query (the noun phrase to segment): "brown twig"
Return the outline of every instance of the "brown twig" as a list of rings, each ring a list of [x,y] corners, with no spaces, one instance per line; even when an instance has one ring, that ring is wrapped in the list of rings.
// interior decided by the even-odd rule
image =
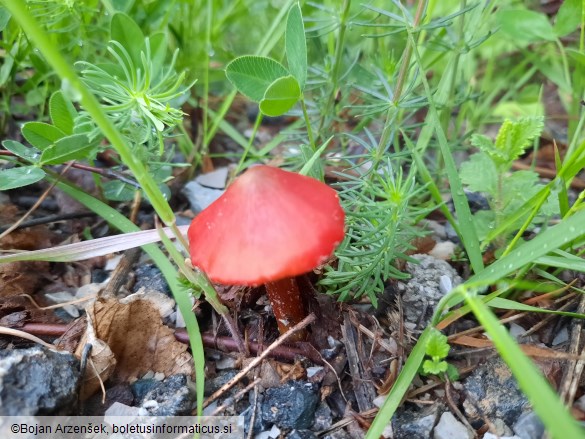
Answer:
[[[98,168],[87,165],[82,164],[73,162],[66,162],[65,165],[78,169],[95,173],[108,178],[116,179],[132,186],[136,188],[140,189],[140,185],[135,181],[127,177],[122,174],[112,170],[103,168]],[[0,150],[0,156],[4,155],[5,156],[18,157],[10,151]]]
[[[71,219],[75,219],[94,216],[97,216],[97,214],[93,212],[79,212],[77,213],[64,214],[56,215],[50,215],[21,222],[18,226],[13,228],[12,230],[24,229],[25,228],[52,223]],[[7,230],[13,226],[0,226],[0,233],[3,233]]]
[[[304,343],[301,343],[296,346],[278,346],[272,349],[269,356],[277,358],[286,361],[293,361],[300,356],[307,358],[316,364],[323,365],[323,360],[315,349]],[[65,324],[39,323],[27,323],[18,329],[37,336],[56,337],[61,337],[66,331],[69,325]],[[236,343],[231,337],[223,337],[217,336],[213,333],[202,333],[202,339],[205,347],[220,350],[226,352],[234,352],[238,350]],[[251,353],[257,355],[259,351],[263,353],[269,346],[263,344],[252,342],[248,342]],[[175,338],[182,343],[189,344],[188,335],[184,329],[177,329],[175,332]]]
[[[562,381],[560,394],[562,398],[568,406],[572,406],[579,385],[585,364],[585,349],[583,349],[579,359],[573,360],[567,364],[566,371]],[[569,353],[577,355],[581,345],[583,325],[583,321],[578,319],[573,321],[573,326],[571,329],[571,341],[569,349]],[[577,312],[581,314],[585,313],[585,296],[582,294],[578,307]]]
[[[310,324],[315,321],[316,318],[314,314],[310,314],[300,322],[291,328],[284,334],[280,336],[277,340],[264,350],[260,356],[256,358],[224,385],[205,400],[202,407],[208,406],[212,402],[223,394],[238,382],[251,370],[262,362],[264,358],[277,347],[284,343],[288,338],[303,330]]]
[[[209,416],[217,416],[226,409],[230,407],[242,397],[249,391],[254,388],[259,384],[261,380],[260,378],[256,378],[256,379],[243,389],[239,391],[231,398],[225,399],[224,404],[216,408]],[[253,425],[254,421],[252,420],[249,424]]]
[[[119,292],[120,288],[126,284],[128,275],[130,272],[134,264],[138,259],[142,248],[134,248],[125,252],[119,263],[114,270],[106,287],[99,293],[100,297],[113,297]]]
[[[372,408],[372,402],[375,397],[375,391],[366,374],[365,366],[361,360],[359,353],[358,340],[356,340],[356,332],[352,324],[351,319],[347,313],[345,313],[343,323],[341,329],[352,380],[354,387],[354,392],[360,412],[362,412]]]
[[[451,410],[457,417],[467,428],[469,431],[473,432],[474,438],[477,438],[477,434],[474,428],[470,424],[463,414],[461,412],[453,400],[451,392],[451,384],[448,378],[445,373],[446,382],[445,380],[445,387],[444,385],[446,399],[449,406]]]
[[[49,349],[54,350],[58,350],[55,346],[50,344],[39,338],[29,333],[24,331],[11,328],[4,327],[0,327],[0,334],[22,338],[39,344]]]

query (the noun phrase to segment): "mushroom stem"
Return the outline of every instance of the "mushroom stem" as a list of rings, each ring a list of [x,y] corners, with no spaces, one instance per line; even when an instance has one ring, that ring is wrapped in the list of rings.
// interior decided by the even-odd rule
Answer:
[[[279,331],[282,335],[302,320],[306,315],[297,283],[295,278],[287,278],[270,282],[265,284],[266,290],[278,325]],[[289,340],[294,341],[303,341],[306,337],[306,330],[303,329],[290,337]]]

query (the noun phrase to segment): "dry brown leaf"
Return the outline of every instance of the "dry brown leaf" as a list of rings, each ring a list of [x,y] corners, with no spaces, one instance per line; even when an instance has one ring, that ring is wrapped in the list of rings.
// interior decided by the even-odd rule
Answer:
[[[115,377],[117,381],[132,381],[150,371],[168,376],[176,374],[193,375],[192,358],[187,351],[187,345],[180,343],[175,339],[173,330],[163,324],[159,312],[150,301],[129,296],[124,304],[115,298],[99,299],[87,308],[88,329],[76,352],[79,357],[86,342],[103,341],[111,351],[115,360]],[[97,353],[92,352],[91,357],[96,364],[100,359],[100,375],[104,381],[111,375],[107,349]],[[99,383],[88,367],[85,373],[89,378],[82,394],[89,396],[99,388]],[[91,340],[92,330],[94,331],[95,339]],[[101,356],[94,359],[96,353]]]
[[[40,287],[46,283],[45,273],[48,271],[49,265],[47,262],[43,262],[35,261],[33,262],[26,261],[16,262],[0,264],[0,297],[7,297],[25,294],[33,295]]]
[[[35,262],[24,261],[10,263],[0,264],[0,297],[6,297],[24,294],[34,294],[40,287],[46,283],[45,277],[49,270],[49,264],[45,262],[33,261]],[[15,230],[0,240],[0,249],[5,250],[19,249],[20,250],[35,250],[48,247],[52,244],[50,238],[52,234],[46,226],[37,226],[21,230]],[[0,209],[0,224],[10,225],[18,219],[18,209],[13,205]]]

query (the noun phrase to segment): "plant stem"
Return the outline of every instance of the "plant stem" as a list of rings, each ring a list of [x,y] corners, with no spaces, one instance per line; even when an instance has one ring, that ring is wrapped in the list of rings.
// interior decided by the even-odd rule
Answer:
[[[331,88],[325,109],[320,120],[318,132],[319,137],[324,131],[324,126],[329,124],[329,121],[332,117],[333,110],[339,79],[339,75],[342,62],[345,35],[347,26],[347,21],[351,4],[351,0],[344,0],[341,17],[340,18],[339,31],[336,39],[336,43],[333,67],[331,77]]]
[[[212,49],[211,44],[211,34],[213,10],[213,3],[211,0],[207,0],[206,34],[205,35],[205,53],[204,62],[205,64],[203,82],[203,112],[202,116],[203,120],[203,140],[202,151],[203,155],[206,155],[208,151],[209,140],[207,136],[208,124],[209,91],[209,75],[210,53]]]
[[[384,155],[394,125],[392,122],[395,116],[402,93],[407,74],[409,69],[413,43],[408,39],[404,52],[398,76],[394,90],[392,102],[387,112],[384,126],[376,152],[372,168],[375,169],[377,165]],[[412,26],[416,28],[419,24],[426,6],[427,0],[419,0]]]
[[[236,177],[242,169],[245,161],[255,139],[263,118],[263,115],[261,111],[259,111],[254,124],[252,133],[244,150],[236,168],[234,172],[233,171],[233,176]]]
[[[317,149],[316,144],[315,142],[313,133],[312,128],[308,114],[304,98],[304,96],[301,96],[301,105],[305,121],[307,128],[307,132],[309,140],[309,142],[314,153]]]

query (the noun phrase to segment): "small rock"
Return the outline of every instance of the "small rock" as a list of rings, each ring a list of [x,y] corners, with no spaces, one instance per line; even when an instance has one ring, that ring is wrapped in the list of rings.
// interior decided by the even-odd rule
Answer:
[[[263,431],[255,436],[254,438],[257,439],[276,439],[280,434],[280,428],[279,430],[274,424],[270,430]]]
[[[154,290],[154,291],[165,294],[169,296],[171,295],[170,289],[161,271],[153,264],[144,264],[137,267],[135,271],[136,275],[136,281],[131,292],[135,293],[144,287],[146,292]]]
[[[146,392],[142,398],[138,398],[138,392],[134,392],[137,402],[152,416],[174,416],[189,415],[195,400],[195,395],[188,384],[187,376],[179,374],[168,377],[161,382],[153,380],[150,384],[153,386]]]
[[[445,226],[438,222],[434,220],[424,219],[419,224],[426,230],[432,232],[430,236],[442,239],[446,239]]]
[[[502,436],[513,436],[514,434],[512,430],[505,423],[502,419],[496,418],[492,423],[492,425],[495,431],[493,432],[497,435]]]
[[[267,389],[265,393],[265,398],[261,408],[261,416],[265,421],[273,423],[282,428],[301,429],[307,429],[313,421],[316,408],[319,397],[318,393],[319,387],[314,384],[301,381],[292,381],[282,386],[275,388]]]
[[[253,427],[253,432],[261,432],[265,431],[269,428],[271,424],[263,419],[260,413],[260,409],[258,408],[255,415]],[[244,430],[247,437],[250,428],[250,424],[252,417],[254,406],[250,406],[243,411],[239,415],[244,417]],[[263,399],[263,395],[258,395],[258,403],[260,404]]]
[[[191,181],[183,187],[182,192],[187,198],[190,204],[191,210],[195,213],[199,213],[206,208],[221,196],[224,192],[223,190],[213,189],[203,186],[195,181]]]
[[[314,376],[318,373],[322,371],[323,371],[324,368],[321,366],[311,366],[313,367],[309,367],[306,369],[307,375],[307,377],[310,378]]]
[[[566,342],[570,339],[569,338],[568,328],[565,326],[556,334],[552,342],[552,346],[557,346]]]
[[[134,400],[134,396],[129,385],[125,383],[121,383],[106,389],[106,397],[105,401],[102,401],[103,396],[100,392],[93,395],[82,404],[82,414],[85,416],[103,416],[115,404],[125,407],[132,407]]]
[[[135,407],[128,406],[119,402],[115,402],[106,410],[104,415],[105,417],[104,421],[108,422],[108,418],[115,417],[134,417],[138,416],[139,408]],[[127,422],[131,422],[130,418]]]
[[[324,436],[323,435],[323,439],[350,439],[351,437],[344,429],[340,428],[340,429],[334,431]]]
[[[234,369],[236,365],[236,361],[237,360],[232,357],[228,356],[222,356],[221,360],[216,361],[215,365],[217,370]]]
[[[123,254],[117,254],[113,256],[108,258],[104,267],[105,272],[106,271],[112,271],[118,266],[121,261],[123,257]]]
[[[269,432],[269,437],[273,439],[276,439],[280,434],[280,429],[275,425],[274,424]]]
[[[516,381],[508,367],[499,357],[493,357],[475,369],[463,382],[463,387],[466,397],[463,406],[466,415],[471,424],[483,424],[482,416],[484,416],[491,420],[499,417],[508,425],[513,425],[521,414],[526,410],[529,405],[528,400],[519,389]]]
[[[544,425],[538,416],[532,411],[528,411],[530,412],[523,413],[518,419],[514,425],[513,428],[515,434],[522,439],[541,439],[543,436],[545,430]]]
[[[420,263],[407,262],[406,267],[406,271],[412,276],[407,282],[398,284],[402,294],[404,314],[406,322],[420,326],[426,326],[430,320],[436,306],[439,301],[444,295],[440,287],[441,283],[445,284],[447,280],[441,280],[441,276],[446,276],[450,282],[452,287],[455,287],[461,283],[461,279],[453,268],[446,262],[428,255],[419,254],[411,256]]]
[[[75,297],[70,293],[66,291],[60,291],[62,292],[50,293],[46,293],[45,296],[48,299],[53,303],[58,304],[74,301]],[[74,305],[68,304],[60,307],[66,312],[73,318],[78,318],[80,315],[80,310]]]
[[[436,405],[428,406],[421,410],[417,410],[412,408],[401,408],[397,410],[392,422],[393,431],[396,438],[423,439],[427,439],[431,437],[431,432],[442,409],[437,403]]]
[[[575,404],[576,408],[583,412],[585,412],[585,394],[580,397],[580,398],[576,400],[574,404]]]
[[[448,241],[443,241],[437,243],[429,253],[429,255],[442,260],[447,261],[451,260],[455,253],[456,245],[454,242]]]
[[[521,326],[513,322],[509,324],[509,332],[512,337],[517,341],[526,333],[526,329],[525,329]]]
[[[454,438],[461,439],[471,439],[474,437],[473,433],[468,430],[466,426],[456,419],[451,412],[444,412],[442,415],[437,425],[434,430],[434,439],[450,439]]]
[[[483,439],[521,439],[521,438],[515,435],[513,436],[504,436],[498,435],[488,432],[484,434]]]
[[[311,428],[315,431],[319,432],[328,429],[333,423],[333,417],[331,409],[325,401],[322,401],[317,408],[314,414],[315,418]]]
[[[268,361],[264,361],[260,367],[260,385],[266,389],[269,388],[275,388],[281,386],[281,378],[279,374],[276,370],[272,362]]]
[[[153,370],[149,370],[143,375],[142,379],[145,380],[153,380],[155,376],[155,374]]]
[[[225,189],[228,173],[229,172],[227,167],[221,167],[211,172],[199,175],[194,179],[198,184],[207,188],[216,189]]]
[[[145,374],[143,378],[136,380],[131,386],[131,390],[133,394],[136,401],[142,402],[145,398],[146,394],[157,387],[161,383],[154,379],[154,372],[150,371]]]
[[[287,439],[317,439],[317,437],[312,431],[308,430],[292,430],[287,437]]]
[[[51,415],[68,414],[77,400],[77,392],[80,375],[78,360],[69,353],[56,352],[39,346],[26,349],[0,351],[0,415],[5,416]]]
[[[214,377],[210,379],[205,379],[205,385],[204,392],[206,396],[210,395],[221,387],[234,377],[238,372],[234,370],[226,370],[219,373]]]
[[[460,242],[460,238],[451,224],[451,223],[447,222],[445,225],[445,230],[446,236],[448,240],[457,244],[461,243]]]

